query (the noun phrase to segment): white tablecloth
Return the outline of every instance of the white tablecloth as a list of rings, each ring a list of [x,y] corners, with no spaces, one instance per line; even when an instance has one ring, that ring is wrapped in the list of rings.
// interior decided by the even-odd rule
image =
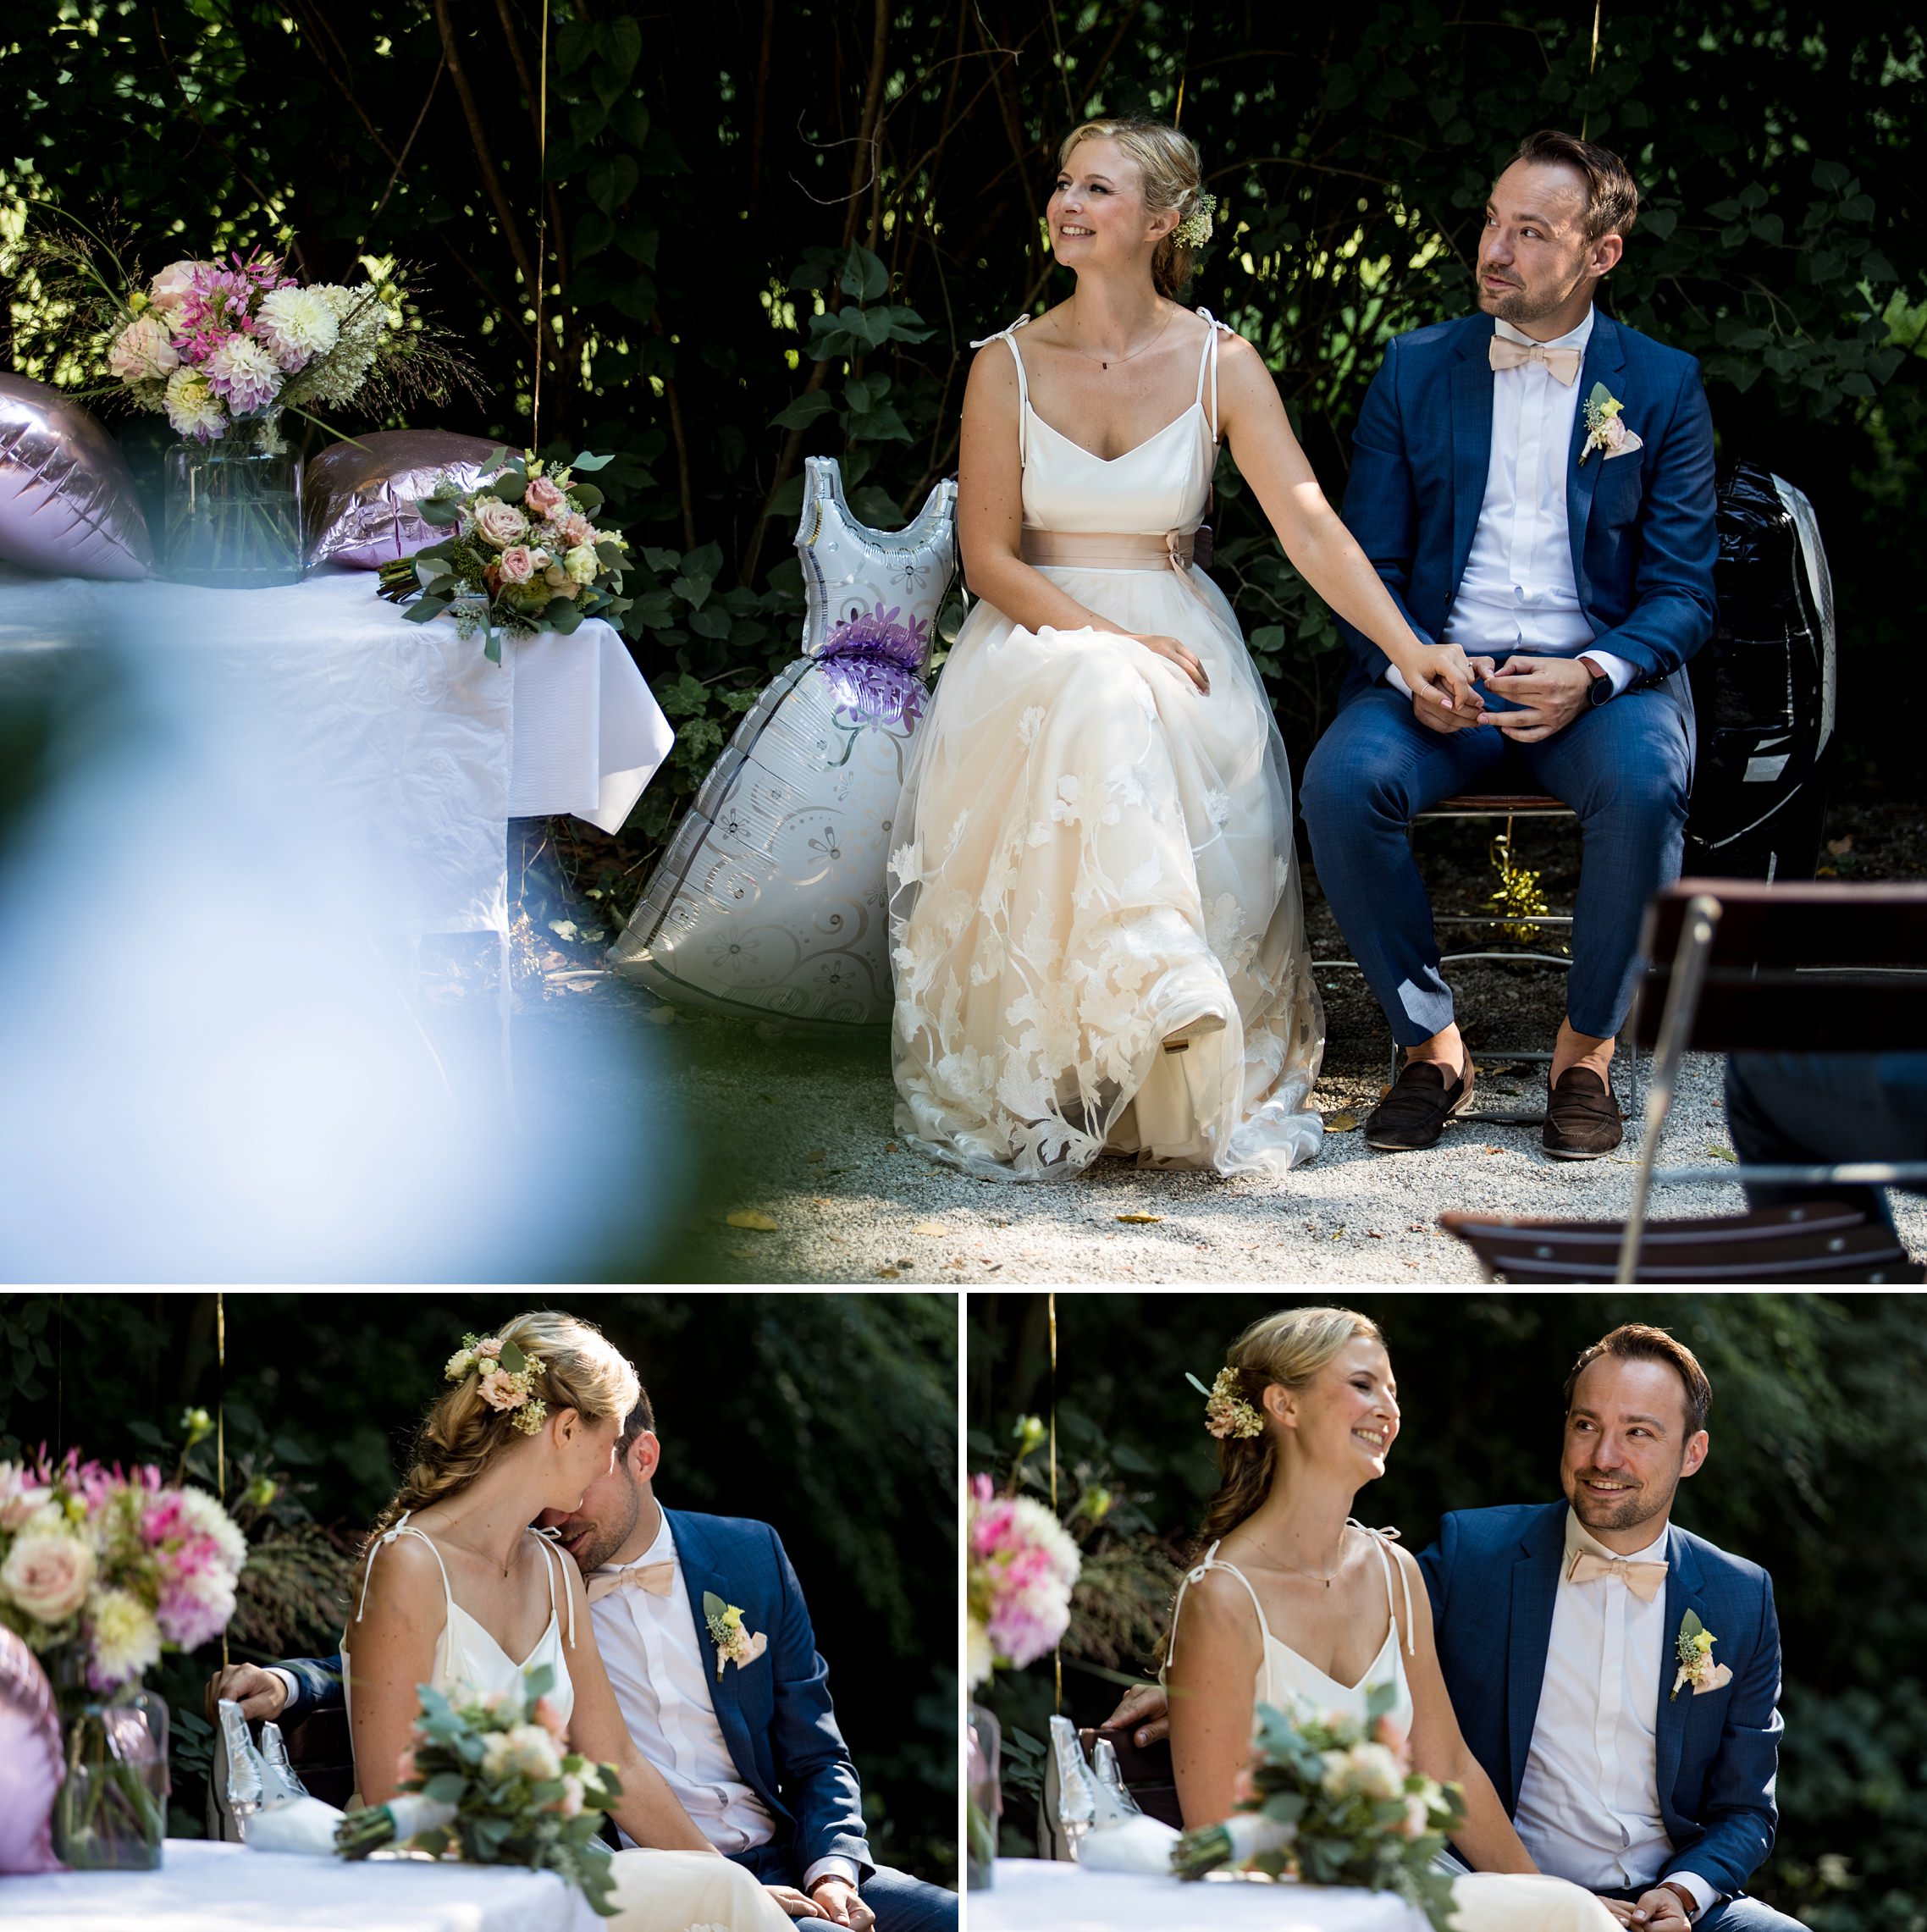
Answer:
[[[239,1845],[168,1840],[158,1872],[0,1877],[0,1924],[10,1932],[588,1932],[602,1924],[575,1890],[553,1874],[412,1860],[375,1860],[351,1865],[337,1859],[251,1852]]]
[[[235,730],[266,734],[270,792],[306,787],[328,825],[370,878],[385,922],[403,934],[506,930],[506,820],[571,813],[614,831],[670,750],[674,735],[616,632],[595,619],[566,638],[547,633],[505,648],[503,664],[489,663],[479,639],[462,640],[449,620],[418,626],[376,595],[373,573],[329,567],[301,584],[251,591],[213,591],[156,581],[125,583],[49,578],[0,566],[0,652],[33,652],[78,636],[122,645],[151,676],[151,693],[165,703],[201,682],[191,704],[199,716],[214,699],[230,704]],[[267,795],[259,809],[272,816],[279,801]]]
[[[1363,1891],[1212,1880],[1198,1882],[1084,1870],[1069,1863],[1000,1858],[991,1889],[969,1894],[969,1932],[1236,1932],[1245,1927],[1261,1932],[1429,1932],[1424,1915],[1391,1895]]]

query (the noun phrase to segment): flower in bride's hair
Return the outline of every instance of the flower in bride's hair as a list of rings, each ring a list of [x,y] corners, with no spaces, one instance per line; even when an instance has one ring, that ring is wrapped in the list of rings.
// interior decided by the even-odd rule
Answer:
[[[520,1407],[527,1399],[526,1391],[517,1385],[522,1378],[511,1375],[500,1367],[491,1367],[480,1375],[478,1388],[483,1399],[491,1408],[505,1412]]]
[[[1263,1433],[1263,1421],[1256,1409],[1244,1397],[1238,1372],[1228,1366],[1220,1370],[1209,1390],[1189,1372],[1185,1379],[1206,1397],[1206,1430],[1220,1441],[1229,1438],[1253,1438]]]
[[[465,1378],[477,1363],[473,1350],[465,1348],[452,1354],[444,1366],[444,1379],[453,1382],[458,1382]]]
[[[480,1339],[473,1344],[477,1355],[499,1359],[502,1353],[502,1343],[498,1338],[489,1337]]]
[[[1211,240],[1214,226],[1213,218],[1217,199],[1207,191],[1200,190],[1192,210],[1173,232],[1173,241],[1180,247],[1195,250]]]

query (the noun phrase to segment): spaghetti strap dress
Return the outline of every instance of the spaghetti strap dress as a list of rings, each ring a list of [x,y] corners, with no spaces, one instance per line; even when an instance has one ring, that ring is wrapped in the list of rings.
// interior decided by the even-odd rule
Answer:
[[[1206,314],[1194,401],[1163,428],[1115,460],[1101,459],[1035,412],[1015,324],[998,335],[1017,365],[1025,560],[1119,629],[1030,630],[980,600],[958,632],[905,776],[891,853],[896,1124],[923,1151],[986,1179],[1035,1180],[1072,1177],[1107,1151],[1151,1166],[1277,1177],[1317,1152],[1322,1124],[1310,1100],[1323,1046],[1323,1021],[1305,938],[1287,761],[1271,707],[1229,603],[1193,561],[1193,541],[1208,500],[1218,441],[1217,370],[1221,325]],[[1201,694],[1174,663],[1135,641],[1137,634],[1175,637],[1204,663],[1211,689]],[[1225,1023],[1168,1053],[1164,1041],[1209,1014]]]
[[[791,1921],[763,1885],[745,1869],[720,1856],[674,1850],[627,1849],[611,1854],[615,1915],[603,1922],[614,1932],[787,1932]],[[433,1553],[444,1587],[444,1621],[437,1640],[431,1685],[444,1692],[520,1692],[524,1672],[546,1664],[553,1672],[548,1697],[566,1724],[575,1710],[575,1690],[567,1658],[575,1643],[574,1603],[559,1565],[565,1560],[549,1538],[533,1530],[544,1550],[550,1606],[549,1620],[529,1654],[517,1664],[483,1623],[455,1600],[444,1560],[432,1537],[409,1524],[406,1513],[369,1552],[356,1621],[365,1609],[368,1573],[384,1548],[403,1536],[417,1538]],[[351,1717],[354,1675],[351,1648],[345,1638],[341,1649],[342,1685]]]
[[[1254,1704],[1267,1703],[1288,1713],[1339,1715],[1363,1725],[1372,1692],[1384,1684],[1394,1686],[1397,1697],[1389,1714],[1403,1732],[1410,1733],[1414,1712],[1404,1659],[1415,1653],[1410,1582],[1401,1570],[1405,1615],[1403,1641],[1394,1602],[1389,1543],[1397,1534],[1350,1523],[1372,1539],[1383,1572],[1388,1599],[1388,1630],[1381,1648],[1356,1683],[1347,1686],[1312,1664],[1272,1631],[1256,1591],[1240,1569],[1218,1558],[1216,1541],[1180,1584],[1173,1615],[1173,1641],[1186,1589],[1213,1570],[1234,1576],[1251,1598],[1262,1640],[1263,1656],[1254,1686]],[[1454,1876],[1455,1932],[1620,1932],[1619,1923],[1593,1893],[1567,1880],[1543,1874],[1466,1873]]]

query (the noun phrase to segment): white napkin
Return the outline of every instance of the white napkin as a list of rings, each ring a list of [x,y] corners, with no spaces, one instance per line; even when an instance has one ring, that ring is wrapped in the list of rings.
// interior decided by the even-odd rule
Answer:
[[[1079,1864],[1088,1869],[1171,1876],[1171,1854],[1179,1834],[1168,1824],[1142,1814],[1089,1831],[1079,1848]]]
[[[257,1813],[245,1820],[245,1842],[251,1851],[333,1856],[335,1851],[334,1833],[345,1813],[308,1795],[270,1809]]]

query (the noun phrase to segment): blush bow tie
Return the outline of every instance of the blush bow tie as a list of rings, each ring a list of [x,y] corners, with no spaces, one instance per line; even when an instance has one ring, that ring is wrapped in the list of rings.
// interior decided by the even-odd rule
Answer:
[[[1576,379],[1582,361],[1582,351],[1576,347],[1549,346],[1536,342],[1516,342],[1495,334],[1489,340],[1489,363],[1494,372],[1512,369],[1536,362],[1544,364],[1551,376],[1564,386],[1571,386]]]
[[[1604,1577],[1615,1577],[1647,1604],[1654,1601],[1662,1586],[1669,1566],[1665,1561],[1629,1561],[1620,1557],[1605,1558],[1582,1548],[1575,1551],[1566,1575],[1571,1581],[1582,1583]]]
[[[672,1591],[676,1565],[672,1560],[636,1565],[617,1570],[599,1572],[588,1579],[585,1587],[587,1600],[592,1604],[608,1595],[625,1588],[638,1588],[655,1596],[668,1597]]]

